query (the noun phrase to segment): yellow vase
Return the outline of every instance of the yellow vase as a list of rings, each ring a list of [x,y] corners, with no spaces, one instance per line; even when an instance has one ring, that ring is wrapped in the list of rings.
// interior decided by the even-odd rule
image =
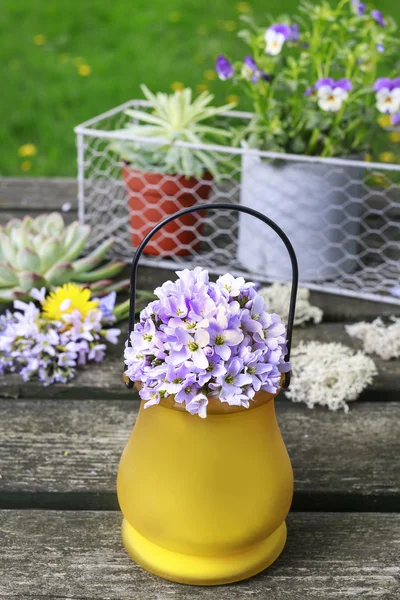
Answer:
[[[293,476],[290,461],[276,421],[273,394],[259,393],[249,409],[230,406],[215,399],[210,399],[206,419],[191,415],[171,398],[145,410],[141,404],[138,418],[120,463],[117,483],[119,503],[124,516],[122,530],[123,542],[130,556],[140,565],[152,573],[176,582],[200,585],[215,585],[242,580],[258,573],[274,562],[283,549],[286,539],[285,519],[291,504],[293,489]]]

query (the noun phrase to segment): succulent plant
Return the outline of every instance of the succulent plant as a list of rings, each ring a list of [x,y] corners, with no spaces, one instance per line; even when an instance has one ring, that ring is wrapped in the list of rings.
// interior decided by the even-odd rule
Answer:
[[[15,299],[27,298],[31,289],[44,287],[50,289],[70,281],[88,285],[97,296],[127,287],[126,281],[113,284],[112,278],[123,270],[125,262],[109,262],[99,267],[113,243],[112,239],[105,241],[93,251],[82,258],[78,258],[84,250],[90,235],[90,227],[76,221],[66,227],[61,214],[55,213],[44,214],[34,218],[27,216],[23,219],[11,219],[4,227],[0,227],[0,302],[9,302]]]
[[[206,92],[201,93],[196,99],[192,100],[192,91],[188,88],[169,95],[162,93],[154,94],[143,84],[141,88],[148,102],[149,112],[144,110],[128,109],[124,112],[133,120],[126,127],[118,132],[142,138],[140,142],[128,140],[117,140],[111,144],[110,149],[118,153],[123,160],[131,164],[134,168],[146,171],[201,177],[207,170],[216,178],[220,168],[216,154],[202,148],[177,146],[175,142],[188,142],[198,146],[209,143],[222,143],[232,136],[231,132],[219,127],[213,126],[210,120],[235,106],[234,102],[218,107],[210,106],[214,96]],[[154,141],[163,140],[163,144],[154,143]],[[150,143],[146,144],[146,138]]]

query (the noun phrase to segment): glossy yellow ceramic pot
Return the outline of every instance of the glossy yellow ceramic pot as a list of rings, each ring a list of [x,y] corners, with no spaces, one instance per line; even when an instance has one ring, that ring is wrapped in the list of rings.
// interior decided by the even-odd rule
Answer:
[[[286,540],[285,519],[291,504],[293,489],[293,476],[290,461],[277,424],[272,393],[259,393],[249,409],[231,406],[211,398],[206,419],[191,415],[171,398],[147,409],[141,404],[138,418],[120,463],[117,486],[120,506],[124,516],[122,531],[124,545],[132,558],[145,569],[166,579],[187,584],[214,585],[242,580],[258,573],[273,563],[282,551]]]

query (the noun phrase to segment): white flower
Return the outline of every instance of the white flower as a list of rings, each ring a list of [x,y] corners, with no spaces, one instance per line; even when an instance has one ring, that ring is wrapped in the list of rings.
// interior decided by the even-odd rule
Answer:
[[[202,418],[206,418],[207,414],[208,397],[203,393],[199,393],[190,400],[186,405],[186,410],[191,414],[198,414]]]
[[[103,335],[104,333],[104,337],[109,343],[116,344],[118,343],[118,336],[120,335],[121,331],[120,329],[116,328],[112,328],[104,330]]]
[[[224,275],[219,277],[216,283],[222,285],[231,297],[236,297],[241,293],[242,289],[245,285],[245,278],[241,277],[236,278],[229,274]]]
[[[265,35],[266,49],[266,53],[270,55],[278,55],[281,51],[284,43],[286,39],[284,34],[276,31],[270,28],[266,30]]]
[[[383,88],[376,93],[377,108],[381,113],[388,114],[394,114],[400,111],[400,88],[395,88],[391,90],[387,88]]]
[[[344,100],[348,99],[348,92],[340,87],[333,88],[328,85],[324,85],[318,88],[317,93],[318,104],[321,109],[328,112],[338,112],[341,108]]]

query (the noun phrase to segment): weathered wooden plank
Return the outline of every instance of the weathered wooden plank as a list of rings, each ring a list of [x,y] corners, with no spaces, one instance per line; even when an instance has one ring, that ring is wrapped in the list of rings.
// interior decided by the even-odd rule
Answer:
[[[1,598],[74,600],[93,599],[121,600],[125,599],[156,600],[171,598],[182,600],[202,599],[240,600],[251,598],[288,600],[381,598],[385,600],[396,600],[400,595],[398,554],[400,539],[400,516],[396,514],[368,514],[296,513],[288,516],[288,539],[284,552],[275,564],[258,576],[241,583],[216,588],[178,585],[149,574],[133,562],[123,549],[120,539],[121,514],[110,512],[0,511],[0,526],[2,533],[2,559],[0,563]]]
[[[126,334],[121,335],[121,343],[114,347],[110,347],[107,360],[100,364],[92,364],[79,372],[74,380],[66,384],[59,384],[44,388],[37,382],[33,381],[28,384],[23,383],[20,377],[14,374],[2,377],[0,381],[0,397],[27,398],[97,398],[132,399],[132,391],[127,390],[122,381],[121,377],[124,366],[123,361],[123,350]],[[361,396],[361,400],[400,400],[400,360],[386,361],[374,357],[379,373],[374,382]],[[294,345],[301,340],[338,341],[354,348],[362,347],[359,342],[349,337],[345,331],[343,323],[327,323],[322,325],[294,329]]]
[[[18,178],[10,177],[8,178],[0,178],[0,210],[17,211],[22,211],[27,209],[45,212],[49,211],[60,210],[63,203],[70,203],[73,210],[77,208],[77,183],[75,178]]]
[[[1,400],[0,408],[0,508],[15,507],[116,508],[115,484],[118,462],[137,415],[138,402],[92,400],[63,402],[52,400],[24,401]],[[292,461],[295,477],[295,509],[370,510],[378,506],[382,510],[400,510],[400,464],[399,439],[400,403],[356,403],[348,414],[318,410],[277,400],[277,411],[280,427]]]

